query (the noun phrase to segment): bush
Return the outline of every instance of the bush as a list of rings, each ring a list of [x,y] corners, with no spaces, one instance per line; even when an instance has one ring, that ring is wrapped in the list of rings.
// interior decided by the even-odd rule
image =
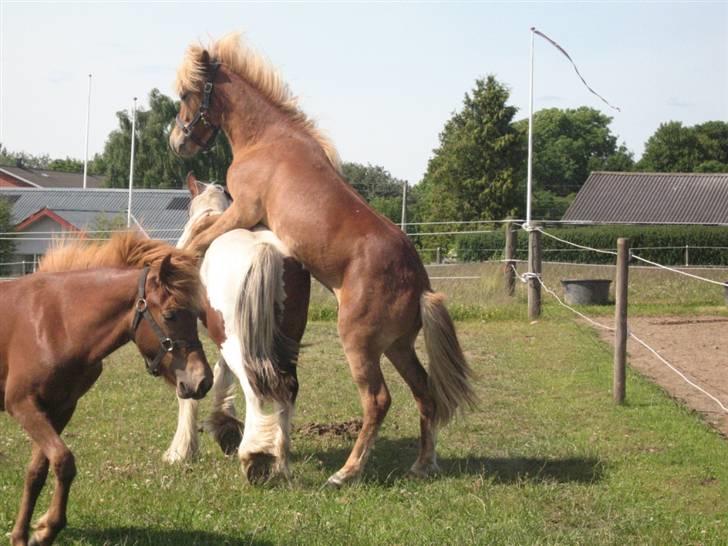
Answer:
[[[685,265],[686,245],[688,245],[689,264],[694,265],[728,265],[728,227],[688,226],[618,226],[603,226],[543,228],[548,233],[576,244],[604,250],[615,250],[618,237],[630,237],[633,253],[647,259],[667,265]],[[458,236],[455,241],[458,259],[462,261],[478,261],[502,259],[504,254],[505,234],[502,229],[488,234]],[[575,248],[542,234],[543,261],[583,263],[614,263],[614,256]],[[525,231],[520,230],[517,234],[517,259],[526,259],[528,248],[528,238]]]

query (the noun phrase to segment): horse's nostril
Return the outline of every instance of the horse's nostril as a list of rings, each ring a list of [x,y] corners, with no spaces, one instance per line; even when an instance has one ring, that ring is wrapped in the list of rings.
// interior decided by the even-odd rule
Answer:
[[[178,385],[178,394],[180,398],[188,398],[192,396],[193,392],[187,384],[187,383],[183,382],[179,382]]]
[[[209,391],[212,386],[213,382],[211,378],[205,377],[200,383],[197,392],[197,396],[202,397]]]

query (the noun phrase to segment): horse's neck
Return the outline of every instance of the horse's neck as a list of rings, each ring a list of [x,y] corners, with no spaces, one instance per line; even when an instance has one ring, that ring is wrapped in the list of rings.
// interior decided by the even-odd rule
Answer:
[[[115,272],[105,276],[103,282],[87,291],[88,297],[97,299],[96,305],[92,305],[94,316],[90,318],[86,338],[91,348],[87,357],[90,362],[99,361],[130,340],[131,313],[136,297],[139,270],[134,269]]]
[[[255,145],[268,131],[272,126],[289,123],[286,115],[275,106],[258,90],[238,75],[229,73],[229,82],[215,87],[216,98],[222,102],[225,115],[221,117],[220,124],[234,151],[239,151]]]

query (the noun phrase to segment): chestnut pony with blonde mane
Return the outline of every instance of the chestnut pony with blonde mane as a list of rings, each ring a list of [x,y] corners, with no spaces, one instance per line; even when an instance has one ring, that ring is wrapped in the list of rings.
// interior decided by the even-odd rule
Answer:
[[[385,353],[411,389],[420,411],[420,452],[410,472],[421,477],[437,471],[435,448],[436,428],[447,423],[462,407],[475,403],[469,369],[441,294],[433,293],[426,270],[410,240],[395,225],[372,209],[341,176],[334,148],[299,109],[287,86],[262,58],[240,44],[238,35],[232,34],[206,47],[191,45],[178,72],[176,84],[181,100],[177,123],[170,135],[170,147],[179,155],[189,157],[209,145],[219,128],[226,134],[233,151],[233,161],[227,172],[227,186],[234,203],[219,218],[200,223],[188,248],[201,255],[214,239],[229,230],[265,224],[317,279],[332,290],[338,301],[338,330],[363,407],[363,425],[350,456],[342,468],[329,478],[328,483],[337,486],[360,475],[390,404],[390,396],[380,368],[380,356]],[[429,363],[429,375],[421,365],[413,348],[419,329],[423,328]]]
[[[51,466],[56,477],[55,489],[47,512],[38,522],[30,544],[49,545],[66,524],[66,510],[71,483],[76,473],[74,456],[59,436],[75,411],[77,401],[97,380],[102,370],[102,359],[129,341],[134,342],[147,362],[149,370],[177,387],[178,397],[202,398],[212,385],[212,374],[198,338],[197,317],[203,305],[203,295],[194,257],[165,244],[125,233],[104,244],[72,244],[52,250],[42,262],[38,273],[3,283],[3,312],[0,316],[0,410],[5,410],[17,420],[32,440],[32,458],[28,468],[19,512],[10,537],[13,546],[28,545],[30,522],[36,502]]]

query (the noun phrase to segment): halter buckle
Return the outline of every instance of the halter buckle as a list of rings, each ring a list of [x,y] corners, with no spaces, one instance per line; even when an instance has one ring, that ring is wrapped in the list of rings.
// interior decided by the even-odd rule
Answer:
[[[142,313],[146,311],[148,307],[147,302],[145,298],[139,298],[136,303],[136,309],[137,313]]]
[[[161,340],[160,341],[160,345],[165,352],[171,352],[174,350],[175,346],[175,342],[171,338],[167,337]]]

